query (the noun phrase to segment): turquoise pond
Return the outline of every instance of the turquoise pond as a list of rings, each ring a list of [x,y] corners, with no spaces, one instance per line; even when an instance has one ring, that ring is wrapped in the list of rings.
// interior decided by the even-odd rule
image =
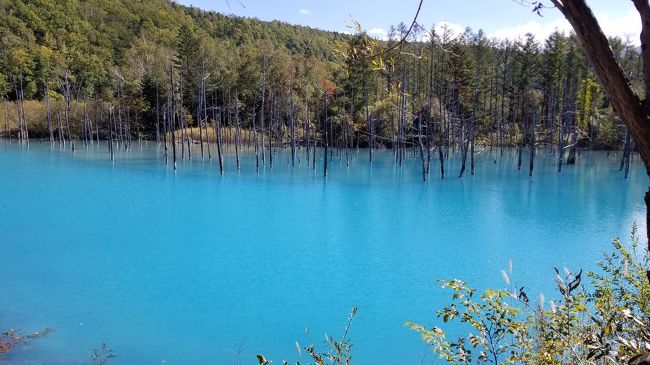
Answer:
[[[161,152],[152,142],[119,152],[112,164],[105,144],[73,152],[33,141],[28,148],[0,141],[0,328],[18,328],[28,333],[49,326],[56,331],[27,349],[18,349],[0,364],[89,364],[91,349],[105,342],[120,356],[109,364],[256,364],[255,355],[261,353],[278,364],[285,360],[309,362],[304,352],[300,358],[295,344],[321,346],[326,332],[340,338],[352,305],[360,308],[350,332],[355,365],[390,365],[430,363],[432,356],[417,334],[404,327],[405,321],[436,325],[434,311],[450,298],[435,280],[458,277],[479,288],[504,286],[500,272],[512,259],[514,283],[525,287],[531,298],[553,298],[553,267],[592,269],[615,236],[626,237],[635,219],[645,235],[643,193],[650,182],[636,156],[627,181],[618,169],[620,153],[583,152],[575,165],[556,173],[555,156],[541,149],[533,178],[525,170],[517,171],[515,154],[483,151],[477,156],[476,175],[458,179],[458,158],[450,158],[447,180],[436,179],[437,161],[432,162],[433,178],[426,183],[421,182],[419,160],[411,156],[401,169],[393,164],[391,152],[376,152],[372,165],[367,162],[367,151],[354,151],[349,167],[335,155],[327,180],[322,177],[322,160],[314,172],[303,159],[292,169],[287,151],[277,151],[273,168],[255,173],[253,153],[244,151],[241,172],[236,171],[233,152],[226,157],[226,176],[220,177],[216,161],[202,161],[194,149],[194,161],[180,161],[177,172],[165,165]],[[464,330],[450,327],[452,333]]]

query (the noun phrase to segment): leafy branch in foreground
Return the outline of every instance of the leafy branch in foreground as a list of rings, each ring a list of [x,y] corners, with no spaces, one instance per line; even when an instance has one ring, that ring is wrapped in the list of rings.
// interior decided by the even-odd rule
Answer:
[[[329,348],[327,352],[318,352],[314,345],[310,345],[303,350],[311,357],[314,365],[323,365],[327,364],[334,365],[350,365],[352,357],[351,352],[352,345],[349,340],[348,336],[350,328],[358,310],[358,307],[352,307],[351,311],[348,317],[348,321],[344,329],[344,333],[341,339],[338,340],[331,336],[326,335],[325,345]],[[257,360],[260,365],[267,365],[271,364],[271,361],[266,359],[263,355],[257,355]],[[288,361],[282,361],[283,365],[289,365]],[[299,361],[296,365],[300,365]]]
[[[603,261],[599,262],[599,272],[586,273],[592,284],[586,288],[582,283],[582,272],[573,273],[566,269],[562,275],[556,268],[556,287],[560,295],[546,306],[542,295],[537,304],[532,304],[523,288],[511,287],[508,273],[501,271],[509,288],[501,289],[488,289],[479,295],[462,280],[442,281],[442,287],[453,290],[452,302],[437,312],[438,317],[445,323],[454,321],[471,330],[467,336],[451,340],[446,332],[439,327],[426,328],[418,324],[407,322],[407,326],[421,334],[422,339],[443,359],[453,364],[487,363],[492,364],[579,364],[624,363],[639,364],[644,352],[650,352],[650,286],[644,276],[650,265],[650,257],[647,250],[640,251],[636,224],[632,228],[631,245],[625,246],[617,239],[613,240],[614,252],[605,255]]]

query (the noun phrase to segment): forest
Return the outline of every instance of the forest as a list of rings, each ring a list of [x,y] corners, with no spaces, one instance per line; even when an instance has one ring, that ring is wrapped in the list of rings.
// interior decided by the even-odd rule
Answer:
[[[201,158],[218,156],[223,173],[222,143],[235,145],[238,154],[243,142],[255,149],[260,165],[272,164],[273,148],[291,148],[293,159],[300,148],[308,156],[321,147],[342,150],[367,146],[370,161],[374,149],[391,148],[399,165],[411,149],[421,158],[423,180],[429,178],[432,159],[440,161],[438,176],[446,176],[444,161],[451,151],[461,154],[462,170],[452,174],[474,173],[474,155],[483,148],[516,148],[520,170],[524,164],[532,175],[536,148],[556,151],[558,168],[575,162],[579,149],[624,149],[620,167],[628,166],[634,141],[613,111],[574,34],[555,32],[542,41],[530,34],[518,40],[488,39],[482,30],[455,34],[446,28],[399,24],[390,28],[388,41],[373,39],[357,24],[351,24],[352,34],[335,33],[281,23],[223,15],[165,1],[39,1],[2,0],[0,16],[0,92],[4,99],[3,135],[28,143],[30,138],[44,139],[74,148],[107,139],[111,153],[115,147],[128,149],[132,140],[155,140],[164,144],[167,161],[191,157],[191,144],[200,144]],[[615,54],[637,92],[643,88],[640,50],[629,41],[609,39]]]

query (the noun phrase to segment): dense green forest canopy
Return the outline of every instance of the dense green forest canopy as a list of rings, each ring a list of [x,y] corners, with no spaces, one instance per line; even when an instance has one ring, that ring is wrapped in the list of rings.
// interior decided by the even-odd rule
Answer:
[[[611,110],[604,91],[590,69],[574,35],[555,32],[544,41],[529,35],[517,40],[490,39],[481,31],[466,30],[463,34],[454,34],[448,29],[416,27],[401,47],[392,47],[407,31],[403,24],[391,28],[388,41],[373,40],[360,28],[353,36],[282,23],[223,15],[177,4],[167,0],[135,1],[83,0],[0,0],[0,95],[20,106],[5,111],[5,136],[24,124],[33,136],[47,137],[46,121],[55,125],[49,128],[50,138],[66,125],[50,121],[56,113],[65,114],[68,138],[81,138],[85,133],[106,139],[111,126],[100,117],[116,104],[124,113],[129,137],[155,138],[168,104],[180,102],[178,127],[194,127],[218,118],[223,125],[241,124],[242,128],[273,129],[273,138],[281,140],[288,132],[291,119],[303,137],[310,134],[321,139],[324,129],[331,131],[329,143],[378,147],[411,146],[448,148],[457,144],[463,151],[476,142],[490,145],[558,144],[561,150],[578,146],[618,148],[626,143],[624,126]],[[611,39],[612,48],[637,89],[643,88],[639,50],[629,42]],[[79,113],[81,102],[95,102],[90,112]],[[94,130],[85,126],[84,114],[98,122]],[[25,112],[25,101],[38,101],[37,105],[28,104]],[[220,115],[207,112],[218,108]]]
[[[258,20],[224,15],[183,6],[164,0],[142,1],[110,1],[106,0],[74,1],[57,1],[45,0],[27,1],[1,0],[0,5],[0,35],[2,43],[2,69],[5,80],[3,91],[7,91],[13,78],[22,73],[25,85],[25,97],[29,99],[42,96],[43,91],[41,79],[50,77],[54,80],[61,68],[65,68],[81,82],[85,94],[94,95],[113,87],[111,69],[142,66],[147,60],[137,58],[141,56],[160,56],[145,53],[148,51],[162,53],[168,50],[171,57],[176,49],[180,28],[190,28],[201,41],[201,48],[218,47],[219,53],[210,56],[226,57],[237,48],[251,49],[266,44],[281,53],[317,58],[323,61],[333,60],[332,49],[334,40],[341,39],[344,35],[278,22],[263,22]]]

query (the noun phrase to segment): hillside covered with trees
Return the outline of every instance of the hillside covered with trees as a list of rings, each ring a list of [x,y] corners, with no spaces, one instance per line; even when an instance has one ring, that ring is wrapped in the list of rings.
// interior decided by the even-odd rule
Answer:
[[[577,147],[633,149],[633,142],[613,112],[600,84],[592,72],[574,36],[556,32],[544,41],[530,35],[518,40],[488,39],[482,31],[466,30],[463,34],[417,25],[405,43],[397,42],[408,32],[404,23],[391,28],[388,42],[373,40],[360,27],[353,36],[280,23],[228,16],[163,1],[106,1],[3,0],[0,4],[0,92],[5,98],[2,134],[28,141],[29,137],[49,138],[51,142],[107,140],[127,147],[131,139],[173,140],[173,146],[187,144],[209,142],[253,142],[266,164],[264,149],[291,144],[294,156],[297,146],[321,146],[345,149],[358,146],[375,148],[392,147],[399,163],[409,147],[420,151],[425,179],[433,156],[439,158],[444,176],[444,159],[450,152],[459,151],[463,160],[472,163],[477,146],[509,146],[518,148],[521,168],[524,148],[531,148],[531,173],[535,149],[545,145],[558,151],[558,166],[575,161]],[[640,54],[634,45],[613,38],[613,49],[636,88],[642,88]]]

